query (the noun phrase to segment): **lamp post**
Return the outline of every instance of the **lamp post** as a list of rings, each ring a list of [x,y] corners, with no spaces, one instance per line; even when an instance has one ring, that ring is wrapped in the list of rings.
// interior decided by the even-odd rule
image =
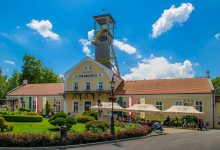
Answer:
[[[98,106],[99,110],[98,109],[99,115],[99,120],[101,116],[101,109],[100,109],[102,106],[101,102],[101,98],[99,96],[97,102]]]
[[[111,120],[111,132],[113,140],[114,140],[114,112],[113,107],[114,93],[113,94],[115,86],[114,76],[113,75],[111,82],[110,80],[111,90],[111,97],[112,105]]]

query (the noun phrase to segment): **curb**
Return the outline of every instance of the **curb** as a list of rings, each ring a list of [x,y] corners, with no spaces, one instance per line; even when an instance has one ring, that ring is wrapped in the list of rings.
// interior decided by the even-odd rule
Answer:
[[[59,149],[74,148],[82,147],[91,146],[106,144],[113,143],[121,142],[126,141],[134,140],[138,139],[142,139],[156,136],[163,135],[167,135],[167,133],[156,134],[152,134],[151,132],[151,134],[144,136],[131,138],[121,139],[113,141],[107,141],[101,142],[91,143],[81,144],[73,145],[59,146],[43,147],[0,147],[0,150],[25,150],[23,149],[28,150],[46,149]]]

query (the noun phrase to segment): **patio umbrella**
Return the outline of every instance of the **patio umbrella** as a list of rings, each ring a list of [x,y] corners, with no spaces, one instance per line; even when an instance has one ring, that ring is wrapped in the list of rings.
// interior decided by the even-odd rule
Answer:
[[[102,102],[100,107],[97,105],[89,107],[92,109],[99,110],[99,109],[102,110],[107,110],[111,111],[112,109],[112,102]],[[125,109],[123,108],[117,103],[113,103],[113,110],[116,111],[122,111]]]
[[[197,110],[192,106],[171,106],[170,108],[162,112],[166,113],[170,113],[173,114],[171,113],[176,114],[187,114],[185,115],[189,114],[200,115],[204,115],[204,113]]]
[[[156,108],[153,104],[134,104],[134,105],[130,107],[125,109],[125,111],[129,111],[142,112],[162,112],[160,110]]]

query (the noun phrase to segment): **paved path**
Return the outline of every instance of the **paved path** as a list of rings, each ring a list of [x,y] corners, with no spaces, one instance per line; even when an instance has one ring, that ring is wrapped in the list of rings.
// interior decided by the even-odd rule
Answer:
[[[171,129],[168,128],[164,130],[170,134],[164,135],[151,137],[142,139],[134,140],[119,142],[112,144],[113,143],[108,144],[104,144],[92,146],[73,148],[75,150],[220,150],[220,130],[201,131],[193,130]]]

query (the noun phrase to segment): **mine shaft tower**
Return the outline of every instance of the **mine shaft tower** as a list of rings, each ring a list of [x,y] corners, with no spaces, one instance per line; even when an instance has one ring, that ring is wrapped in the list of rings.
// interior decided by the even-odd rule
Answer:
[[[112,70],[119,76],[120,76],[117,60],[114,50],[113,44],[114,32],[115,22],[111,14],[106,14],[102,15],[94,16],[94,39],[92,42],[95,47],[95,60],[108,68]]]

